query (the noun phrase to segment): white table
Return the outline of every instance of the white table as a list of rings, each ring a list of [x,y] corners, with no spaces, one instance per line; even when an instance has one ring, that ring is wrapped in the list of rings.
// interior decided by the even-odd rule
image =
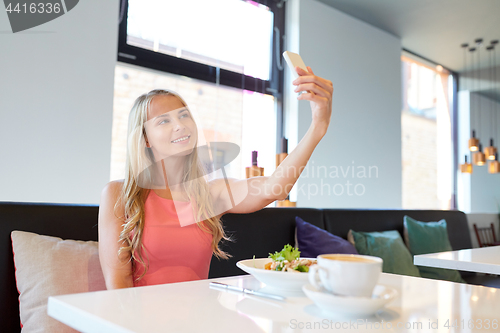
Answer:
[[[396,288],[400,295],[375,316],[366,318],[348,318],[322,313],[310,300],[300,293],[289,297],[283,302],[227,291],[208,288],[211,280],[256,289],[264,286],[249,275],[198,281],[50,297],[48,305],[49,315],[82,332],[128,333],[133,332],[219,332],[323,332],[327,331],[344,332],[492,332],[500,331],[500,290],[477,286],[383,273],[378,283]],[[456,319],[461,330],[451,330],[444,325],[453,325]],[[490,330],[484,329],[484,325],[490,325]],[[497,325],[495,330],[492,325]]]
[[[488,247],[445,252],[421,255],[414,255],[414,265],[442,268],[453,269],[482,273],[496,274],[500,275],[500,246],[494,246],[492,247]]]

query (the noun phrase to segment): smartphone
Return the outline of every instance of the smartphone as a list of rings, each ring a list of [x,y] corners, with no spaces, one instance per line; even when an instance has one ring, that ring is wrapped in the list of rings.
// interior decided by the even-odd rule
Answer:
[[[308,72],[308,71],[300,55],[289,51],[285,51],[284,53],[283,51],[283,56],[289,67],[291,71],[293,77],[292,81],[299,77],[298,73],[296,71],[295,67],[297,66],[304,70],[304,71]]]

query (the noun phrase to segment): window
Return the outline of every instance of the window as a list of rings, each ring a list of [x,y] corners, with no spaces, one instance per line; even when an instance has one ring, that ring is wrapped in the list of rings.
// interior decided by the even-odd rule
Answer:
[[[283,8],[279,9],[274,2],[230,0],[209,1],[191,0],[187,1],[129,0],[122,9],[120,28],[118,62],[115,69],[115,82],[112,137],[111,180],[123,178],[124,174],[128,115],[135,99],[140,95],[156,88],[170,89],[180,94],[193,110],[196,122],[207,141],[230,141],[241,147],[240,156],[225,168],[228,177],[245,178],[245,167],[251,166],[251,151],[258,150],[258,165],[264,168],[265,175],[270,175],[275,169],[276,147],[281,136],[283,75],[276,62],[276,53],[281,55],[280,36],[283,31]]]
[[[121,21],[119,31],[118,56],[119,61],[188,77],[266,94],[272,94],[281,100],[283,80],[283,72],[278,61],[281,56],[281,42],[284,29],[284,3],[278,4],[272,0],[261,0],[257,1],[243,0],[127,0],[121,10]]]
[[[270,74],[271,49],[273,25],[273,12],[268,7],[252,2],[229,0],[210,1],[204,0],[177,1],[139,0],[129,0],[127,34],[126,44],[213,66],[218,67],[264,80],[269,80]],[[184,13],[179,16],[174,13]]]
[[[454,200],[454,146],[453,142],[454,132],[452,124],[454,123],[453,110],[454,82],[452,74],[441,66],[436,66],[409,54],[404,54],[402,58],[403,90],[402,125],[402,173],[403,199],[402,208],[407,209],[451,209],[455,207]]]

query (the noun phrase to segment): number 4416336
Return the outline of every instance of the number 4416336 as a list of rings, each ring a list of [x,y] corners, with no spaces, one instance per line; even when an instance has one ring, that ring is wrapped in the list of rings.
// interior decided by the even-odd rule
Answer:
[[[6,10],[9,14],[13,12],[18,13],[25,13],[23,14],[29,13],[33,14],[38,13],[42,14],[43,13],[47,14],[54,13],[60,13],[61,7],[59,3],[51,4],[53,3],[30,3],[29,5],[25,3],[21,6],[18,2],[13,9],[11,3],[9,3],[6,8]]]
[[[453,321],[447,319],[443,326],[449,329],[466,329],[464,328],[474,329],[497,330],[499,326],[498,325],[498,319],[492,319],[494,320],[486,319],[478,319],[474,320],[472,319],[466,320],[464,319],[460,320],[456,319]]]

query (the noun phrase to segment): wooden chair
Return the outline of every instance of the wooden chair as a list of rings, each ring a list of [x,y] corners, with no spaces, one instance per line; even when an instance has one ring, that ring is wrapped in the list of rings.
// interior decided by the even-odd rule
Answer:
[[[490,227],[484,227],[478,228],[476,224],[473,224],[474,229],[476,234],[479,246],[479,247],[483,247],[500,245],[500,242],[497,242],[493,223],[491,223]]]

